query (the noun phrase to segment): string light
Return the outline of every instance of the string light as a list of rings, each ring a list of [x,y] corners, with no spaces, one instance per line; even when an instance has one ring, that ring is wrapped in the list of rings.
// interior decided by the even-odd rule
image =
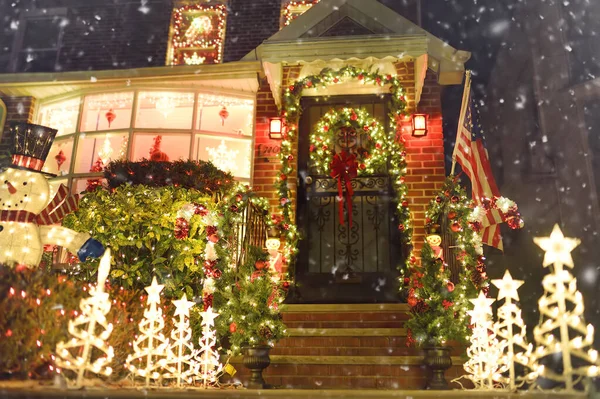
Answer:
[[[579,245],[580,239],[564,237],[559,225],[555,225],[550,237],[537,237],[533,241],[545,251],[543,266],[551,268],[551,273],[545,276],[542,281],[545,293],[539,300],[539,310],[542,317],[539,324],[534,329],[534,339],[537,345],[531,360],[530,366],[539,376],[560,383],[564,392],[571,393],[577,391],[582,380],[587,377],[596,377],[600,375],[597,351],[593,349],[594,337],[594,328],[591,324],[586,326],[583,317],[584,307],[582,294],[577,290],[575,277],[562,266],[574,267],[571,251]],[[562,362],[562,373],[558,373],[548,367],[541,364],[546,357],[560,355]]]
[[[58,367],[73,371],[78,375],[73,387],[79,388],[83,386],[86,371],[107,376],[111,374],[112,370],[108,365],[112,361],[114,354],[113,348],[106,343],[113,329],[112,324],[107,321],[106,316],[111,308],[111,302],[108,293],[104,292],[104,285],[110,269],[111,258],[110,249],[107,249],[100,262],[97,285],[90,288],[90,297],[82,299],[80,303],[81,314],[77,316],[75,320],[70,320],[68,326],[69,333],[73,338],[66,342],[60,341],[56,347],[56,363]],[[93,349],[96,349],[104,354],[92,361]],[[98,328],[103,331],[99,334],[95,333]],[[38,341],[38,346],[42,345]]]
[[[169,52],[169,63],[173,65],[186,64],[186,55],[188,62],[193,59],[194,65],[202,60],[202,63],[222,63],[222,58],[227,10],[226,5],[209,5],[193,4],[173,9],[172,26],[172,35]],[[187,21],[191,21],[187,26]]]

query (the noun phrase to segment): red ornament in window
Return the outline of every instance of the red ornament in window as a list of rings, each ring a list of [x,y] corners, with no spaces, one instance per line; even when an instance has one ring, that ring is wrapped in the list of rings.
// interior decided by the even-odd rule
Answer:
[[[229,112],[226,107],[227,106],[223,106],[219,113],[219,115],[221,118],[222,122],[222,126],[224,126],[225,121],[228,117],[229,116]]]
[[[55,157],[54,157],[57,163],[59,171],[64,162],[66,161],[66,157],[64,154],[63,150],[61,149]]]
[[[150,161],[168,162],[169,158],[167,154],[161,151],[160,147],[161,147],[162,136],[159,135],[154,138],[154,144],[151,148],[149,154],[150,152]]]
[[[109,128],[110,128],[112,122],[116,119],[116,115],[113,110],[112,108],[107,111],[105,115]]]

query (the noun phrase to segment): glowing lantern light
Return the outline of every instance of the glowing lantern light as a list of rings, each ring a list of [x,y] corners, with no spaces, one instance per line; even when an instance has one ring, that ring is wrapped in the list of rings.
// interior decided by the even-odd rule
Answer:
[[[413,114],[412,123],[412,131],[413,129],[412,135],[416,137],[421,137],[426,136],[427,132],[427,115],[425,114]]]

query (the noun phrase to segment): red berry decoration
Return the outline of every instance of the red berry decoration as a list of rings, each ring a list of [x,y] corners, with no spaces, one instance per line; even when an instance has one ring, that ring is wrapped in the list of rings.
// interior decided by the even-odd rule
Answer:
[[[402,232],[406,229],[405,228],[404,224],[399,224],[398,229],[398,230]]]
[[[365,125],[363,128],[364,131],[367,131],[371,128],[369,126]]]
[[[323,126],[323,130],[326,132],[330,131],[329,130],[329,126],[328,125],[324,125],[326,126]]]
[[[292,161],[294,160],[294,156],[292,155],[288,155],[287,159],[289,160],[287,161]]]
[[[352,113],[350,118],[352,121],[356,121],[358,118],[358,117],[356,113]]]
[[[337,77],[333,79],[334,84],[335,83],[338,83],[339,81],[339,80]]]
[[[287,175],[283,174],[280,175],[280,180],[285,181],[287,180]]]
[[[316,150],[316,146],[312,144],[311,144],[309,148],[310,153],[311,152],[314,152]]]
[[[208,240],[214,243],[216,243],[220,240],[219,239],[218,235],[214,234],[212,234],[208,236]]]
[[[232,322],[229,327],[229,331],[232,333],[235,333],[237,330],[237,324],[234,322]]]
[[[462,228],[460,224],[456,222],[451,225],[451,230],[456,233],[462,231]]]
[[[212,271],[213,278],[218,279],[222,276],[222,274],[221,270],[217,269],[216,269]]]
[[[266,266],[266,262],[262,260],[259,260],[255,262],[255,267],[257,270],[261,270],[265,268]]]
[[[456,218],[457,214],[457,213],[453,211],[449,211],[447,215],[448,219],[450,219],[451,220]]]
[[[442,202],[442,198],[438,196],[435,198],[436,203],[440,203]]]
[[[296,90],[295,89],[295,86],[291,85],[290,87],[289,85],[289,90],[292,91]]]
[[[312,80],[311,82],[310,80],[306,82],[306,87],[308,87],[308,88],[312,87]]]
[[[453,292],[455,289],[455,285],[450,280],[447,285],[447,288],[448,292]]]
[[[237,202],[241,202],[243,199],[243,198],[242,194],[237,194],[236,197],[235,196]]]
[[[288,203],[288,199],[284,197],[285,198],[281,198],[280,200],[280,204],[283,206],[287,204]]]
[[[365,170],[366,169],[366,165],[363,163],[362,162],[359,166],[359,167],[361,170]]]
[[[458,203],[459,199],[459,197],[457,196],[452,196],[451,198],[451,202],[454,203]]]
[[[363,80],[364,79],[364,75],[362,74],[360,74],[357,76],[358,80]]]
[[[404,285],[404,286],[408,286],[410,283],[410,279],[409,277],[405,277],[403,281]]]
[[[404,207],[408,207],[408,201],[404,200],[403,202],[402,200],[402,206]]]

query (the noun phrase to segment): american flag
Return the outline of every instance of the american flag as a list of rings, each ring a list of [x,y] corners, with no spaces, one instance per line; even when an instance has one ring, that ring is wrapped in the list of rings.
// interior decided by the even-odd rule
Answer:
[[[472,185],[472,197],[476,204],[481,204],[483,199],[500,196],[491,168],[487,151],[484,145],[484,140],[478,118],[478,113],[472,97],[470,72],[467,72],[456,142],[453,155],[453,161],[460,164],[464,173],[469,177]],[[483,232],[482,243],[503,250],[502,240],[500,230],[500,225],[503,221],[500,212],[496,209],[491,209],[483,222]]]

